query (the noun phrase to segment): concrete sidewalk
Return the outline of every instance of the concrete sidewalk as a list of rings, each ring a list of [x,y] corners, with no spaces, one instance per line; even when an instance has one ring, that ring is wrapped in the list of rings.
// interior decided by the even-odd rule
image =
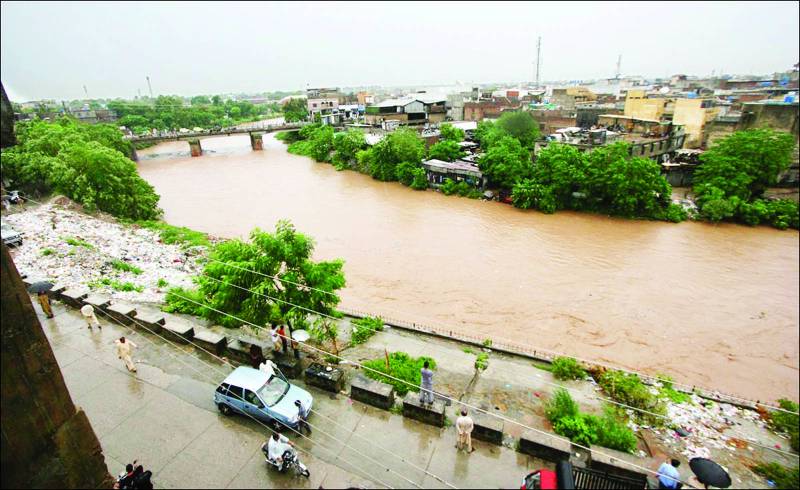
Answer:
[[[138,333],[101,317],[102,331],[89,330],[79,313],[56,302],[53,306],[55,319],[39,318],[49,338],[74,402],[85,410],[102,445],[110,471],[116,475],[127,462],[137,459],[154,472],[153,479],[157,487],[232,488],[308,488],[381,487],[410,488],[412,483],[425,488],[442,488],[442,483],[396,458],[395,454],[460,488],[518,488],[522,477],[532,470],[552,465],[505,448],[474,441],[476,451],[470,455],[455,451],[455,428],[434,428],[351,400],[343,395],[333,395],[296,382],[315,396],[315,411],[336,421],[337,427],[319,415],[312,415],[309,422],[316,427],[309,442],[290,431],[284,433],[304,451],[300,456],[311,472],[310,479],[280,474],[266,467],[259,447],[268,437],[267,429],[254,421],[241,416],[227,417],[219,414],[212,402],[214,388],[231,369],[212,357],[190,346],[174,346],[152,335]],[[134,354],[139,373],[129,374],[114,353],[113,342],[123,334],[139,345]]]

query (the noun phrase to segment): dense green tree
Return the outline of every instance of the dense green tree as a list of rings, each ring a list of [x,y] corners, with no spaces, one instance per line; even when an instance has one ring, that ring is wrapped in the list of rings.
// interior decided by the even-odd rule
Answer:
[[[316,262],[311,259],[315,244],[311,238],[296,231],[293,225],[287,221],[279,221],[273,233],[255,229],[251,232],[249,241],[229,240],[215,246],[202,274],[195,279],[199,286],[199,293],[203,303],[209,306],[203,313],[211,320],[230,327],[239,327],[241,322],[211,309],[219,310],[260,326],[268,322],[279,323],[286,322],[293,328],[304,327],[310,311],[333,315],[340,299],[336,292],[345,286],[342,260]]]
[[[582,203],[580,197],[586,186],[586,156],[572,146],[552,143],[538,153],[533,172],[533,177],[536,183],[547,188],[547,192],[542,193],[536,198],[547,204],[547,208],[552,212],[558,209],[569,208],[580,209]],[[578,192],[578,198],[573,194]],[[544,210],[538,206],[534,207]]]
[[[2,153],[2,175],[26,192],[40,194],[59,192],[81,204],[89,211],[98,209],[120,217],[135,219],[154,219],[161,213],[157,206],[159,198],[152,187],[138,175],[135,164],[127,157],[131,143],[123,139],[120,130],[108,125],[86,125],[67,118],[63,118],[54,123],[35,121],[18,125],[18,145]]]
[[[392,181],[397,180],[396,167],[400,162],[420,163],[425,154],[425,144],[415,131],[408,129],[401,129],[393,132],[376,144],[369,150],[371,154],[368,159],[368,171],[374,178],[384,181]]]
[[[761,197],[769,186],[774,185],[779,174],[790,165],[795,142],[792,135],[768,129],[754,129],[734,133],[718,142],[701,156],[701,164],[695,172],[693,188],[701,216],[714,222],[725,220],[740,221],[750,225],[767,223],[782,229],[789,227],[797,228],[798,214],[797,203],[777,201],[761,201]]]
[[[451,162],[466,155],[455,141],[446,139],[438,142],[429,148],[429,158]]]
[[[474,133],[475,137],[483,151],[487,151],[495,143],[507,134],[492,121],[482,121],[477,124],[477,127]]]
[[[518,182],[532,174],[532,167],[528,150],[522,146],[518,140],[509,136],[504,136],[490,147],[479,159],[479,168],[488,177],[490,185],[503,189],[510,190]]]
[[[424,168],[418,167],[413,170],[413,178],[410,187],[416,190],[424,190],[428,188],[427,174]]]
[[[416,164],[409,162],[402,162],[396,166],[396,170],[397,180],[404,185],[409,186],[413,183],[415,175],[415,170],[420,167]]]
[[[446,140],[453,141],[457,143],[463,141],[465,134],[463,130],[459,129],[448,123],[445,123],[440,126],[440,133],[441,139]]]
[[[283,105],[284,118],[288,122],[294,122],[306,120],[308,116],[307,105],[306,99],[300,98],[293,98]]]
[[[191,102],[192,106],[198,106],[207,105],[211,104],[211,100],[206,96],[202,95],[198,95],[191,98]]]
[[[538,139],[540,132],[538,123],[534,119],[531,113],[526,111],[508,111],[501,114],[496,124],[500,128],[509,135],[519,140],[523,147],[533,150],[535,142]]]
[[[345,132],[340,132],[335,134],[333,142],[333,146],[336,152],[333,159],[334,163],[340,167],[345,167],[351,165],[355,160],[357,152],[366,147],[366,140],[363,132],[355,129],[351,129]]]

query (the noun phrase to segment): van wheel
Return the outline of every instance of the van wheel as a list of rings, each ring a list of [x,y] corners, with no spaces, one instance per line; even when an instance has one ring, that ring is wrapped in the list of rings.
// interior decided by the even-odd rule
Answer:
[[[231,416],[232,412],[231,408],[227,405],[223,403],[218,403],[218,408],[221,413],[226,416]]]

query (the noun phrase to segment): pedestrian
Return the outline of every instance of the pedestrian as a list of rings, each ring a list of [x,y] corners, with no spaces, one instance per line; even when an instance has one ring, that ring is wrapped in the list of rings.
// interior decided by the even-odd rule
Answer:
[[[251,344],[249,352],[250,357],[251,365],[254,369],[259,369],[259,366],[263,363],[265,359],[263,355],[262,349],[257,345]]]
[[[47,318],[52,318],[54,317],[51,306],[48,294],[44,291],[40,291],[37,296],[39,302],[41,307]]]
[[[458,438],[456,446],[457,449],[466,449],[468,454],[474,451],[471,441],[471,432],[473,431],[474,425],[472,418],[467,415],[467,411],[465,408],[461,410],[461,416],[457,418],[456,423]]]
[[[283,354],[287,354],[287,340],[284,325],[280,325],[280,326],[277,332],[281,342],[282,350]]]
[[[93,306],[87,304],[83,306],[80,310],[86,321],[89,329],[92,329],[93,326],[95,326],[99,329],[101,329],[101,326],[95,314]]]
[[[278,333],[278,327],[273,325],[270,330],[270,339],[272,343],[273,347],[273,351],[276,352],[280,351],[282,347],[281,339]]]
[[[298,425],[297,429],[302,434],[304,427],[310,437],[311,434],[311,428],[307,421],[308,412],[307,408],[303,406],[301,400],[296,400],[294,403],[298,410]]]
[[[423,367],[421,370],[421,379],[420,402],[422,404],[432,404],[434,400],[433,393],[433,371],[429,369],[429,361],[424,361]]]
[[[131,372],[137,372],[136,367],[131,357],[132,349],[138,347],[136,344],[128,340],[124,336],[115,342],[118,358],[123,360],[127,368]]]
[[[674,458],[669,462],[665,461],[658,469],[658,480],[660,489],[678,489],[682,488],[682,484],[680,481],[680,474],[677,469],[681,462]]]

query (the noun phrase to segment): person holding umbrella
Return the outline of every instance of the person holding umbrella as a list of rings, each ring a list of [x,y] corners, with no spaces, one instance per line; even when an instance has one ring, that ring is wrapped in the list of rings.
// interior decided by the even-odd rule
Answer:
[[[37,294],[37,298],[41,307],[47,318],[52,318],[54,317],[48,294],[46,293],[54,286],[51,282],[41,281],[32,284],[28,287],[28,291],[31,293]]]
[[[697,478],[697,480],[707,488],[710,486],[718,488],[728,488],[732,482],[730,477],[726,470],[718,464],[710,459],[699,457],[695,457],[690,460],[689,464],[691,469]]]

